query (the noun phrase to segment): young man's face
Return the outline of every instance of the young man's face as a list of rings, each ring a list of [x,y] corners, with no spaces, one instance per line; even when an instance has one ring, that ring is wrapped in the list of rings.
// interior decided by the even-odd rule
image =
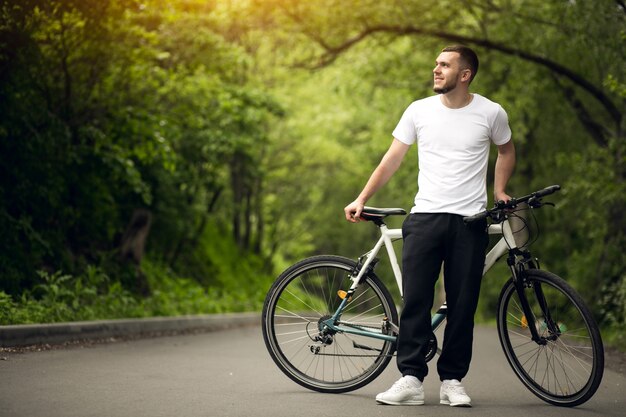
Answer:
[[[436,93],[443,94],[450,92],[456,88],[464,73],[468,69],[461,69],[460,54],[456,52],[442,52],[436,59],[435,68],[433,69],[434,79],[433,89]]]

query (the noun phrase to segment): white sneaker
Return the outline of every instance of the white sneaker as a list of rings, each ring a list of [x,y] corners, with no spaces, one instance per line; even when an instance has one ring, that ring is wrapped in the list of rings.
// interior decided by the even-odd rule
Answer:
[[[389,405],[424,405],[424,390],[421,381],[413,376],[404,376],[394,383],[390,389],[385,392],[381,393],[376,396],[376,402]]]
[[[461,383],[457,380],[453,379],[454,380],[443,380],[440,391],[440,404],[444,404],[452,406],[471,407],[471,399],[466,393],[464,388]]]

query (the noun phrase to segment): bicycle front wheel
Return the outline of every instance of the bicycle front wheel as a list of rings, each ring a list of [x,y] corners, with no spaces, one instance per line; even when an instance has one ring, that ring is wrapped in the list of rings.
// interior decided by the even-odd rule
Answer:
[[[570,285],[561,278],[548,272],[539,270],[527,270],[523,278],[524,297],[528,302],[533,319],[526,317],[522,307],[522,301],[511,278],[501,290],[498,308],[498,330],[501,344],[508,361],[516,374],[526,387],[537,396],[548,403],[559,406],[576,406],[590,399],[596,391],[602,379],[604,367],[604,354],[603,345],[599,331],[590,311],[581,298]],[[534,323],[541,340],[533,340],[528,323]]]
[[[339,291],[347,291],[352,283],[351,278],[356,266],[355,262],[349,259],[335,256],[318,256],[306,259],[294,265],[281,274],[270,289],[265,301],[262,316],[262,327],[265,344],[271,356],[280,369],[291,379],[301,385],[312,390],[329,393],[340,393],[354,390],[367,384],[377,377],[387,366],[395,350],[395,343],[366,336],[370,332],[383,333],[382,327],[387,319],[393,323],[397,323],[397,311],[388,290],[372,272],[365,275],[341,316],[337,325],[364,332],[358,335],[345,332],[329,332],[324,330],[323,322],[334,315],[342,300]]]

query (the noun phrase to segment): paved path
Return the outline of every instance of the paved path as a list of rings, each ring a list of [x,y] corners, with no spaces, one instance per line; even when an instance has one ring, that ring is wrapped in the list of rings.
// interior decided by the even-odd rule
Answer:
[[[0,360],[0,417],[84,417],[147,416],[276,417],[433,416],[528,417],[555,416],[626,416],[626,375],[607,370],[602,385],[594,398],[582,406],[572,409],[564,409],[545,404],[527,391],[515,377],[505,360],[493,329],[477,328],[475,356],[470,374],[464,381],[475,405],[470,409],[457,409],[438,404],[438,382],[432,375],[426,379],[426,405],[419,407],[396,407],[376,405],[373,399],[375,394],[388,388],[398,377],[393,361],[385,372],[373,383],[352,393],[333,395],[311,392],[293,383],[276,368],[267,353],[258,326],[202,334],[146,339],[85,347],[16,354],[3,353],[4,360]]]

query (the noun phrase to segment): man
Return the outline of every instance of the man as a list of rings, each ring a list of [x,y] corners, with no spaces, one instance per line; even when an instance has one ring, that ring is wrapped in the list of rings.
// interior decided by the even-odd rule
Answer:
[[[429,371],[424,356],[432,330],[430,319],[435,284],[443,263],[445,288],[448,313],[441,355],[436,366],[441,382],[440,403],[455,406],[471,406],[471,401],[460,381],[468,373],[472,350],[474,320],[488,240],[485,221],[466,225],[461,218],[483,211],[487,204],[486,177],[490,144],[494,143],[499,151],[495,167],[494,196],[496,200],[509,201],[505,188],[515,166],[515,151],[506,113],[501,106],[477,94],[469,93],[469,86],[478,71],[478,57],[469,47],[451,46],[444,49],[435,61],[433,90],[438,94],[412,103],[405,111],[393,133],[393,142],[357,199],[344,208],[347,221],[357,222],[367,200],[388,181],[398,168],[411,145],[417,143],[419,162],[418,189],[414,206],[403,224],[403,289],[404,305],[400,319],[400,332],[397,349],[397,363],[402,376],[390,389],[376,396],[377,403],[396,405],[420,405],[424,403],[423,381]]]

